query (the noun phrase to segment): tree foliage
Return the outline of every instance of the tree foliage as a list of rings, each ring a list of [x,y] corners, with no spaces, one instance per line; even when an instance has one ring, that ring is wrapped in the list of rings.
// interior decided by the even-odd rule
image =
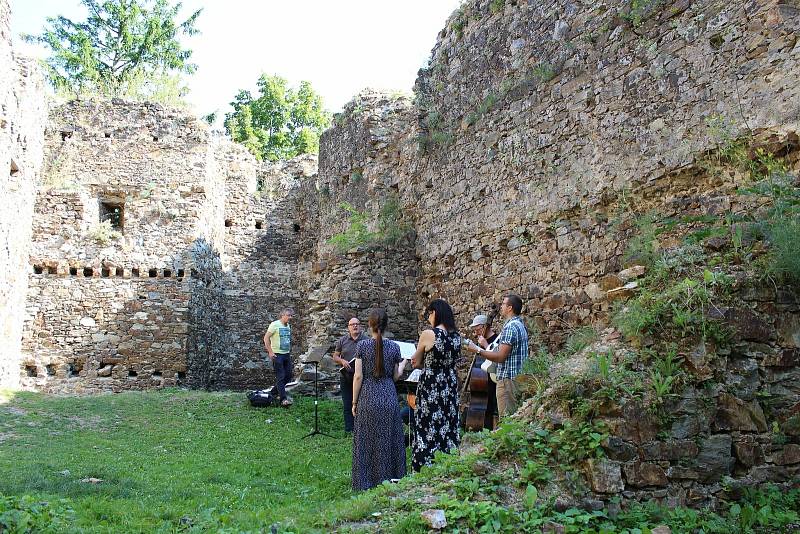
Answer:
[[[194,72],[197,66],[190,62],[192,51],[183,48],[178,39],[180,35],[196,35],[195,24],[202,10],[197,10],[182,22],[176,21],[182,4],[170,5],[169,0],[80,0],[88,11],[88,18],[80,23],[62,16],[50,17],[42,34],[25,36],[26,41],[43,44],[50,49],[50,55],[45,61],[51,82],[56,89],[75,94],[96,93],[108,96],[144,97],[161,92],[180,93],[186,90],[180,86],[180,74]]]
[[[309,82],[303,80],[297,89],[289,87],[286,80],[276,75],[272,76],[262,74],[257,83],[258,96],[254,97],[250,91],[243,90],[238,93],[231,104],[234,111],[226,114],[225,123],[226,130],[233,140],[242,144],[258,158],[273,161],[290,158],[303,153],[317,153],[319,148],[319,136],[331,124],[331,115],[324,109],[321,96],[316,93]]]

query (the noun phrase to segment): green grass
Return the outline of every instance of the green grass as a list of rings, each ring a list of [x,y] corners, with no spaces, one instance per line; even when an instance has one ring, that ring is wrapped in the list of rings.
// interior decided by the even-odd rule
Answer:
[[[56,530],[76,532],[146,532],[267,531],[275,524],[278,532],[328,531],[329,511],[350,497],[351,438],[343,432],[340,403],[320,403],[321,427],[335,437],[315,436],[301,439],[313,426],[313,400],[299,398],[291,409],[256,409],[249,407],[243,394],[172,390],[80,397],[53,397],[28,393],[0,395],[0,495],[12,498],[11,508],[30,508],[17,500],[28,495],[33,503],[47,503],[68,527]],[[89,478],[103,479],[99,484],[81,481]],[[5,516],[0,496],[0,525]]]

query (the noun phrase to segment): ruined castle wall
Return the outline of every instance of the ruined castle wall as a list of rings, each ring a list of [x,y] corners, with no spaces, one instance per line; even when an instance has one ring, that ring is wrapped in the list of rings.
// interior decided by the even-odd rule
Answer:
[[[24,338],[23,385],[40,388],[107,389],[143,388],[178,383],[186,379],[188,334],[191,320],[187,305],[196,286],[205,287],[195,256],[215,247],[225,220],[213,220],[222,208],[222,196],[213,190],[217,178],[209,165],[208,129],[183,113],[150,104],[75,101],[52,111],[47,129],[43,187],[38,191],[30,260],[32,267]],[[119,228],[100,225],[114,208],[120,209]]]
[[[0,73],[0,139],[0,249],[0,309],[2,313],[0,320],[0,387],[17,387],[19,383],[19,371],[21,356],[22,322],[28,274],[28,257],[35,190],[40,170],[46,109],[43,78],[33,62],[15,55],[11,45],[10,20],[10,6],[8,0],[0,0]]]
[[[623,250],[633,232],[628,221],[650,210],[677,220],[732,217],[756,212],[763,199],[736,194],[749,181],[748,173],[715,171],[708,157],[741,136],[783,158],[795,174],[798,170],[800,89],[796,83],[800,54],[798,6],[775,2],[654,2],[633,13],[629,1],[584,6],[567,2],[492,2],[480,0],[464,3],[441,32],[430,63],[417,80],[415,106],[383,96],[357,97],[322,139],[320,157],[320,231],[318,277],[321,299],[310,293],[322,325],[335,323],[335,309],[348,309],[329,291],[353,271],[330,269],[325,240],[348,226],[336,204],[344,200],[376,216],[380,204],[394,188],[401,201],[403,217],[413,223],[417,275],[410,310],[419,309],[431,298],[444,297],[454,305],[458,324],[464,329],[472,315],[511,290],[526,300],[525,314],[551,344],[559,347],[567,332],[580,324],[606,325],[610,308],[605,283],[623,267]],[[701,345],[685,356],[687,366],[714,378],[702,388],[689,388],[667,404],[671,423],[664,426],[633,402],[602,414],[612,438],[605,447],[610,459],[589,467],[591,489],[604,500],[621,493],[626,499],[658,499],[668,504],[714,505],[724,483],[735,487],[796,480],[800,469],[798,363],[799,302],[790,290],[759,288],[741,279],[734,306],[715,311],[736,334],[728,349]],[[344,257],[364,273],[382,269],[384,257],[355,250]],[[675,248],[681,240],[663,236],[660,247]],[[382,291],[401,288],[400,278],[391,278]]]
[[[508,2],[495,14],[488,1],[467,2],[450,18],[417,85],[422,131],[418,140],[412,128],[406,144],[420,143],[425,156],[399,162],[418,169],[414,180],[399,187],[408,206],[417,216],[417,251],[422,260],[421,297],[444,295],[454,303],[462,325],[471,313],[510,290],[519,293],[555,343],[563,339],[560,330],[602,318],[607,308],[596,282],[620,268],[624,241],[609,228],[615,215],[626,209],[639,213],[653,207],[666,215],[718,215],[745,210],[734,193],[736,179],[703,173],[695,164],[706,152],[749,129],[773,143],[796,144],[799,115],[797,8],[786,4],[734,2],[653,3],[652,10],[631,15],[629,3],[620,1],[590,6],[561,2]]]
[[[318,188],[319,205],[317,214],[319,229],[314,247],[315,259],[309,274],[308,304],[313,316],[310,331],[316,345],[330,343],[345,332],[348,319],[355,314],[365,324],[369,308],[384,307],[389,315],[389,331],[399,340],[417,339],[419,319],[415,295],[418,271],[418,259],[413,244],[413,227],[411,219],[402,213],[398,191],[399,184],[410,180],[409,169],[400,165],[397,157],[398,143],[414,118],[414,112],[407,98],[365,91],[348,104],[334,126],[325,132],[321,140]],[[398,211],[390,222],[392,226],[408,225],[408,231],[398,242],[386,245],[379,238],[345,251],[338,248],[329,241],[333,236],[345,232],[351,223],[350,216],[340,205],[345,202],[357,210],[368,214],[368,227],[371,232],[380,232],[380,213],[387,203],[398,201]]]
[[[289,307],[297,311],[293,324],[293,355],[298,356],[306,349],[305,330],[305,297],[300,291],[299,266],[305,239],[309,237],[308,228],[309,222],[298,209],[299,196],[305,183],[314,181],[317,165],[316,156],[305,155],[286,162],[240,165],[225,164],[227,171],[225,199],[225,251],[220,299],[225,327],[218,341],[219,349],[209,387],[238,389],[264,387],[274,382],[274,373],[263,344],[263,337],[270,322],[276,319],[283,308]]]

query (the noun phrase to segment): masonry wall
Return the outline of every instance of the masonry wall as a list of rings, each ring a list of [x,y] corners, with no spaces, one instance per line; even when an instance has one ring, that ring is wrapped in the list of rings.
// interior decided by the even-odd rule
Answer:
[[[41,164],[44,123],[46,116],[43,79],[33,62],[15,55],[11,45],[10,20],[10,6],[8,0],[0,0],[0,79],[0,244],[0,308],[3,312],[0,318],[0,387],[18,387],[23,316],[28,271],[28,255],[35,190]]]
[[[270,322],[278,318],[281,310],[288,307],[295,310],[296,316],[292,323],[292,353],[296,358],[306,350],[306,297],[300,290],[300,259],[307,247],[304,243],[314,233],[309,233],[310,222],[298,208],[299,198],[303,185],[315,180],[317,168],[316,156],[306,155],[289,161],[237,168],[228,164],[225,201],[225,248],[220,299],[225,328],[218,339],[219,352],[209,376],[209,388],[262,388],[274,383],[274,373],[263,343],[263,337]]]
[[[628,1],[585,6],[562,2],[504,2],[496,13],[497,2],[475,1],[462,4],[440,34],[428,67],[419,73],[414,102],[376,94],[358,95],[323,138],[320,155],[320,236],[342,232],[346,222],[335,219],[337,201],[346,200],[376,216],[381,202],[394,193],[401,199],[403,218],[413,226],[417,272],[411,310],[420,310],[430,298],[443,297],[453,304],[460,327],[508,292],[518,292],[526,302],[524,315],[550,345],[559,347],[571,329],[583,325],[607,326],[611,304],[605,291],[625,264],[622,252],[636,229],[621,221],[652,211],[675,220],[725,219],[759,212],[765,199],[736,193],[750,180],[745,172],[721,172],[708,160],[738,137],[749,137],[752,145],[784,159],[795,176],[800,168],[800,91],[797,87],[799,7],[779,2],[660,2],[634,14]],[[741,275],[734,302],[714,312],[735,334],[728,349],[700,345],[681,357],[705,386],[689,388],[666,409],[675,418],[665,427],[634,402],[612,407],[602,416],[612,436],[606,448],[610,460],[587,469],[595,498],[657,499],[669,504],[711,505],[749,485],[796,482],[800,466],[797,338],[800,309],[796,294],[785,288],[765,288]],[[663,235],[658,245],[666,250],[680,245],[680,236]],[[382,259],[368,257],[363,272],[383,268]],[[389,277],[384,292],[402,289],[401,279]],[[321,280],[332,277],[321,265]]]
[[[795,82],[798,69],[798,8],[776,2],[704,2],[654,3],[653,11],[638,14],[644,21],[634,26],[627,1],[588,6],[559,2],[506,2],[499,12],[493,14],[488,1],[468,2],[450,18],[433,50],[430,65],[417,80],[421,135],[411,132],[406,143],[421,142],[425,157],[404,163],[418,170],[411,181],[401,183],[400,191],[417,218],[417,247],[422,260],[421,295],[445,295],[452,299],[463,325],[474,308],[483,308],[509,290],[521,294],[555,344],[563,339],[562,331],[603,317],[606,308],[596,282],[620,268],[624,240],[610,232],[610,222],[626,205],[636,213],[659,207],[665,215],[738,212],[744,208],[733,193],[738,183],[702,172],[698,164],[706,152],[750,129],[764,143],[797,147],[800,90]]]
[[[312,320],[309,334],[319,346],[331,343],[346,332],[347,320],[356,315],[366,325],[369,309],[376,307],[386,308],[389,319],[388,329],[398,340],[416,340],[421,309],[417,309],[415,294],[418,286],[419,260],[414,245],[413,221],[402,212],[398,194],[399,183],[409,180],[409,169],[398,163],[397,152],[400,148],[398,141],[415,118],[408,98],[364,91],[348,103],[333,127],[324,133],[321,140],[317,190],[318,206],[316,215],[319,229],[314,247],[314,261],[310,267],[308,297]],[[396,242],[385,243],[380,236],[364,244],[344,250],[331,242],[331,238],[346,231],[351,223],[349,214],[341,205],[346,203],[354,209],[368,214],[368,227],[371,232],[380,233],[380,213],[389,202],[398,202],[398,212],[390,222],[392,226],[408,228]]]
[[[187,382],[189,335],[195,317],[188,312],[192,294],[207,289],[200,267],[208,268],[197,258],[214,257],[215,243],[223,244],[224,177],[215,164],[208,129],[186,114],[154,105],[122,102],[72,102],[52,110],[47,130],[43,184],[37,194],[30,259],[31,267],[22,368],[22,385],[42,389],[95,390],[143,388]],[[118,229],[100,224],[114,206],[122,209]]]

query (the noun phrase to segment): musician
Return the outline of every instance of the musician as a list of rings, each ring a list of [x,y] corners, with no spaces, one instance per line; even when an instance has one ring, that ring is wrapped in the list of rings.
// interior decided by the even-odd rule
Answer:
[[[519,395],[518,389],[515,379],[520,373],[524,362],[528,357],[528,334],[524,323],[520,316],[523,303],[521,298],[514,294],[508,294],[503,299],[500,309],[500,315],[506,319],[505,323],[497,340],[498,344],[496,350],[488,350],[473,343],[469,344],[466,348],[484,358],[498,363],[496,393],[499,417],[503,417],[513,414],[518,407]]]
[[[497,338],[498,334],[492,330],[491,325],[485,333],[488,318],[486,314],[480,314],[475,316],[472,322],[469,326],[472,330],[478,344],[483,348],[487,348]]]
[[[472,322],[469,326],[472,330],[474,336],[479,346],[486,349],[498,338],[498,334],[494,332],[491,325],[487,325],[488,321],[488,317],[484,314],[480,314],[475,316]],[[493,415],[497,413],[496,384],[491,376],[487,383],[487,407],[488,421],[491,422]],[[484,361],[483,357],[478,356],[475,363],[479,368]]]
[[[366,335],[362,331],[360,322],[357,317],[351,317],[348,322],[347,333],[336,341],[332,358],[335,362],[341,366],[340,373],[341,397],[342,395],[344,424],[346,432],[352,432],[353,428],[352,399],[354,370],[350,362],[356,357],[357,345],[359,341],[367,339]]]

